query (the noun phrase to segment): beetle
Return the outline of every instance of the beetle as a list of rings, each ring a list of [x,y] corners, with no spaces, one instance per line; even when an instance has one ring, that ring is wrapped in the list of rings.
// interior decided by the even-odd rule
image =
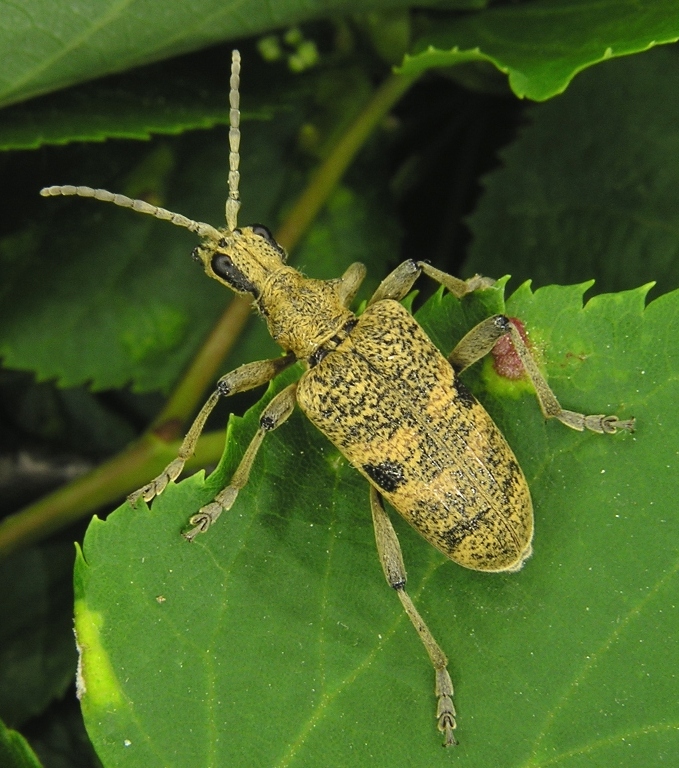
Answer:
[[[286,253],[264,225],[238,228],[240,115],[239,108],[240,54],[234,50],[230,77],[229,192],[226,204],[226,228],[219,229],[138,200],[89,187],[55,186],[41,190],[43,196],[74,195],[106,201],[163,219],[197,233],[202,241],[192,254],[210,277],[251,300],[285,354],[274,359],[248,363],[222,377],[186,434],[177,457],[154,480],[128,496],[132,504],[153,499],[180,475],[214,406],[223,397],[261,386],[298,360],[307,366],[300,378],[277,394],[262,411],[258,428],[227,487],[189,519],[192,527],[182,535],[190,541],[210,528],[224,511],[230,510],[247,480],[264,437],[287,421],[296,404],[367,480],[378,554],[388,583],[396,592],[435,669],[436,718],[446,746],[456,744],[453,687],[444,654],[406,591],[406,572],[398,539],[384,506],[384,498],[432,545],[462,567],[485,572],[517,572],[532,553],[533,509],[527,482],[514,454],[489,415],[460,380],[459,373],[490,352],[499,340],[509,337],[533,386],[544,418],[555,418],[573,429],[607,433],[634,429],[634,419],[620,420],[615,416],[585,415],[563,409],[536,364],[516,322],[502,314],[488,318],[469,331],[446,358],[438,350],[401,302],[421,274],[432,278],[459,298],[492,285],[494,281],[478,275],[463,281],[418,260],[406,260],[382,281],[359,316],[348,309],[367,271],[361,263],[353,263],[340,278],[324,281],[309,278],[286,264]]]

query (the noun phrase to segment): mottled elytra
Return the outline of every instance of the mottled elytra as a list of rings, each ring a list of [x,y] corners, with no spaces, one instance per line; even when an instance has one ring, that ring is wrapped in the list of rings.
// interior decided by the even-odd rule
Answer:
[[[175,459],[154,480],[129,496],[129,502],[150,501],[179,476],[219,398],[263,385],[298,360],[307,366],[299,379],[276,395],[262,412],[258,428],[228,486],[190,518],[190,529],[183,535],[190,541],[206,530],[233,505],[248,476],[264,437],[287,420],[296,404],[367,480],[377,547],[388,584],[394,588],[423,643],[435,669],[436,717],[446,745],[455,744],[455,710],[447,659],[405,590],[406,573],[398,540],[383,503],[385,498],[426,540],[458,564],[471,569],[492,572],[518,571],[532,552],[533,510],[527,482],[507,442],[483,408],[459,380],[458,374],[491,351],[498,340],[509,336],[533,385],[544,417],[557,419],[573,429],[607,433],[633,429],[634,419],[623,421],[614,416],[588,416],[562,409],[513,322],[501,314],[487,319],[471,330],[445,359],[400,302],[423,272],[459,297],[489,287],[494,281],[479,276],[463,281],[419,261],[406,260],[382,281],[359,317],[348,309],[365,275],[365,266],[354,262],[341,277],[327,281],[310,279],[286,264],[286,254],[265,226],[237,227],[239,171],[239,88],[240,55],[233,51],[230,99],[231,108],[229,192],[226,204],[226,228],[218,229],[138,200],[87,187],[55,186],[41,190],[43,196],[76,195],[107,201],[164,219],[197,233],[203,241],[192,253],[210,276],[240,294],[249,295],[284,354],[274,359],[246,364],[222,377],[190,428]]]

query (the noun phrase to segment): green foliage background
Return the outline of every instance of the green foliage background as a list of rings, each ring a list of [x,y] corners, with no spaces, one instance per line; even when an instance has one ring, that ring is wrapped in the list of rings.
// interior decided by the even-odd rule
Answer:
[[[459,749],[441,751],[434,719],[433,675],[419,642],[385,583],[374,551],[365,484],[299,414],[269,439],[232,513],[192,548],[177,535],[190,514],[225,482],[252,434],[259,406],[230,422],[225,454],[212,476],[198,474],[168,489],[145,513],[125,506],[89,527],[76,567],[77,626],[83,657],[85,735],[74,697],[75,656],[71,633],[71,541],[84,531],[75,527],[0,562],[0,717],[13,728],[0,731],[2,765],[383,765],[613,766],[671,764],[677,761],[677,452],[677,201],[679,150],[675,131],[679,57],[672,43],[679,38],[679,13],[672,2],[434,2],[410,12],[406,3],[193,3],[93,4],[0,4],[0,120],[0,162],[9,195],[0,218],[0,370],[3,513],[13,511],[53,483],[120,451],[152,417],[195,353],[228,299],[187,257],[195,243],[189,233],[91,201],[38,199],[39,187],[55,183],[93,184],[148,199],[215,225],[222,221],[227,155],[226,46],[178,59],[169,58],[223,40],[261,34],[305,20],[302,35],[320,48],[320,64],[301,75],[260,59],[252,40],[238,40],[243,55],[242,221],[280,225],[316,165],[344,133],[394,63],[422,80],[363,150],[292,257],[309,276],[332,278],[357,259],[369,265],[363,299],[402,257],[431,258],[442,268],[465,274],[513,275],[506,311],[524,319],[551,383],[566,408],[638,417],[636,435],[580,435],[543,420],[531,394],[500,381],[488,362],[467,373],[468,382],[505,432],[529,479],[536,509],[535,555],[520,574],[488,577],[449,564],[397,518],[412,594],[450,658],[459,712]],[[503,285],[460,303],[438,293],[417,314],[435,342],[446,352],[473,323],[504,306]],[[250,325],[222,369],[276,353],[260,324]],[[220,429],[231,407],[242,412],[254,401],[242,399],[225,407],[212,428]],[[431,182],[437,167],[453,181],[443,189]],[[592,277],[598,279],[583,309],[583,284]],[[515,96],[546,102],[516,108]]]
[[[527,285],[512,297],[507,310],[525,318],[542,345],[551,381],[571,407],[638,414],[639,434],[609,438],[577,434],[543,421],[531,395],[496,397],[491,369],[484,401],[506,434],[528,477],[536,507],[536,553],[520,575],[491,576],[462,570],[434,551],[401,521],[396,521],[410,575],[410,588],[440,642],[448,650],[457,691],[460,745],[451,757],[442,753],[434,719],[433,673],[419,641],[384,580],[375,552],[365,483],[301,415],[269,438],[266,452],[230,515],[191,548],[179,536],[188,512],[207,502],[231,474],[256,426],[258,408],[232,423],[225,461],[207,482],[197,475],[159,497],[148,514],[123,507],[105,523],[91,524],[76,571],[76,630],[83,649],[84,713],[105,765],[319,765],[428,765],[453,759],[471,766],[634,765],[650,754],[669,759],[678,749],[672,674],[679,660],[676,626],[677,573],[675,541],[679,527],[671,512],[674,483],[676,426],[653,424],[652,413],[670,411],[678,389],[676,378],[665,386],[667,360],[655,352],[676,309],[677,292],[643,309],[645,290],[595,298],[582,310],[582,288],[545,288],[532,295]],[[472,317],[502,305],[500,288],[494,295],[460,304],[437,295],[418,316],[435,338],[458,338]],[[158,703],[158,677],[163,680],[163,703]],[[633,703],[643,698],[643,714]]]

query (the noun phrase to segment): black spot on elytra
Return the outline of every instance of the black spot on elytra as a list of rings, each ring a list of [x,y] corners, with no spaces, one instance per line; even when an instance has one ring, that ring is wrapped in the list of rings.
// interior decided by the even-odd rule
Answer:
[[[487,509],[472,517],[466,519],[462,519],[443,533],[441,538],[445,541],[450,550],[454,550],[470,536],[474,534],[479,528],[488,511]]]
[[[387,492],[393,492],[400,486],[406,482],[403,466],[396,462],[386,460],[376,465],[370,464],[364,464],[363,469],[370,478],[383,490]]]
[[[477,402],[476,399],[469,389],[464,385],[458,376],[454,376],[453,385],[457,398],[462,405],[470,408]]]

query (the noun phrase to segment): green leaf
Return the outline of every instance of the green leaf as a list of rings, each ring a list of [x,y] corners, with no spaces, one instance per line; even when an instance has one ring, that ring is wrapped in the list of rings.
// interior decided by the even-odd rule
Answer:
[[[586,68],[610,58],[643,51],[655,45],[677,41],[679,37],[679,10],[674,0],[592,0],[536,0],[532,2],[501,5],[482,12],[444,20],[437,19],[435,28],[427,32],[415,47],[416,54],[406,56],[400,71],[414,76],[432,67],[452,66],[469,62],[489,62],[509,76],[509,85],[517,96],[542,101],[564,91],[576,74]]]
[[[638,433],[609,436],[576,433],[542,418],[532,394],[499,386],[490,361],[465,376],[506,435],[529,479],[536,512],[535,554],[518,574],[485,574],[465,570],[444,559],[392,512],[409,572],[409,591],[449,658],[458,707],[460,747],[444,755],[435,726],[432,669],[417,636],[385,582],[375,551],[366,484],[299,412],[268,438],[233,509],[191,547],[179,535],[191,514],[225,484],[255,430],[260,406],[230,424],[226,457],[207,481],[201,473],[170,487],[145,511],[124,505],[105,521],[93,519],[76,566],[76,627],[82,655],[83,710],[89,733],[105,766],[253,765],[298,766],[433,765],[462,760],[469,767],[630,765],[674,764],[679,756],[678,709],[675,674],[679,666],[677,554],[677,420],[672,416],[679,393],[676,333],[679,291],[644,306],[645,289],[596,297],[582,307],[583,286],[544,288],[533,294],[526,284],[507,301],[507,312],[522,318],[564,408],[638,418]],[[431,336],[447,348],[481,317],[504,307],[499,287],[460,301],[438,293],[418,315]],[[297,374],[292,370],[275,383],[277,390]]]
[[[22,552],[0,563],[0,614],[3,618],[0,628],[0,714],[5,722],[15,726],[42,712],[53,699],[62,696],[74,678],[76,658],[68,606],[72,598],[71,581],[72,546],[68,544],[52,544]]]
[[[45,144],[63,145],[74,142],[99,142],[109,138],[147,140],[157,134],[175,135],[189,130],[204,129],[229,122],[229,69],[232,47],[225,45],[193,55],[180,57],[74,87],[5,108],[0,121],[0,148],[7,150],[36,148]],[[285,111],[285,106],[316,83],[321,77],[320,73],[294,78],[286,68],[265,62],[248,47],[243,52],[245,66],[242,73],[243,107],[241,122],[248,122],[252,119],[271,120],[276,112]]]
[[[218,90],[176,80],[147,80],[136,75],[89,84],[8,108],[3,111],[0,127],[0,150],[33,149],[46,144],[59,145],[78,141],[97,142],[111,138],[146,140],[157,134],[178,134],[188,130],[210,128],[216,125],[229,123],[228,94],[224,87]],[[271,110],[256,114],[249,112],[242,115],[243,120],[254,117],[271,119]]]
[[[106,0],[94,3],[81,0],[70,4],[56,3],[45,0],[26,0],[19,6],[7,0],[0,0],[0,54],[3,65],[0,75],[0,107],[77,83],[206,47],[221,41],[260,34],[265,31],[340,12],[397,8],[410,5],[404,0],[378,0],[357,4],[355,0],[281,0],[273,4],[267,0],[242,0],[236,3],[219,0],[175,0],[169,12],[166,0],[148,0],[140,6]]]
[[[664,291],[679,286],[679,145],[676,128],[679,118],[679,50],[665,47],[637,57],[612,61],[583,74],[560,99],[531,108],[528,122],[515,142],[501,152],[502,166],[484,179],[485,193],[469,221],[474,237],[465,270],[495,275],[508,271],[519,281],[531,278],[538,284],[596,278],[599,290],[622,290],[653,278]]]
[[[42,765],[26,741],[21,734],[8,728],[0,721],[0,764],[5,768],[42,768]]]

